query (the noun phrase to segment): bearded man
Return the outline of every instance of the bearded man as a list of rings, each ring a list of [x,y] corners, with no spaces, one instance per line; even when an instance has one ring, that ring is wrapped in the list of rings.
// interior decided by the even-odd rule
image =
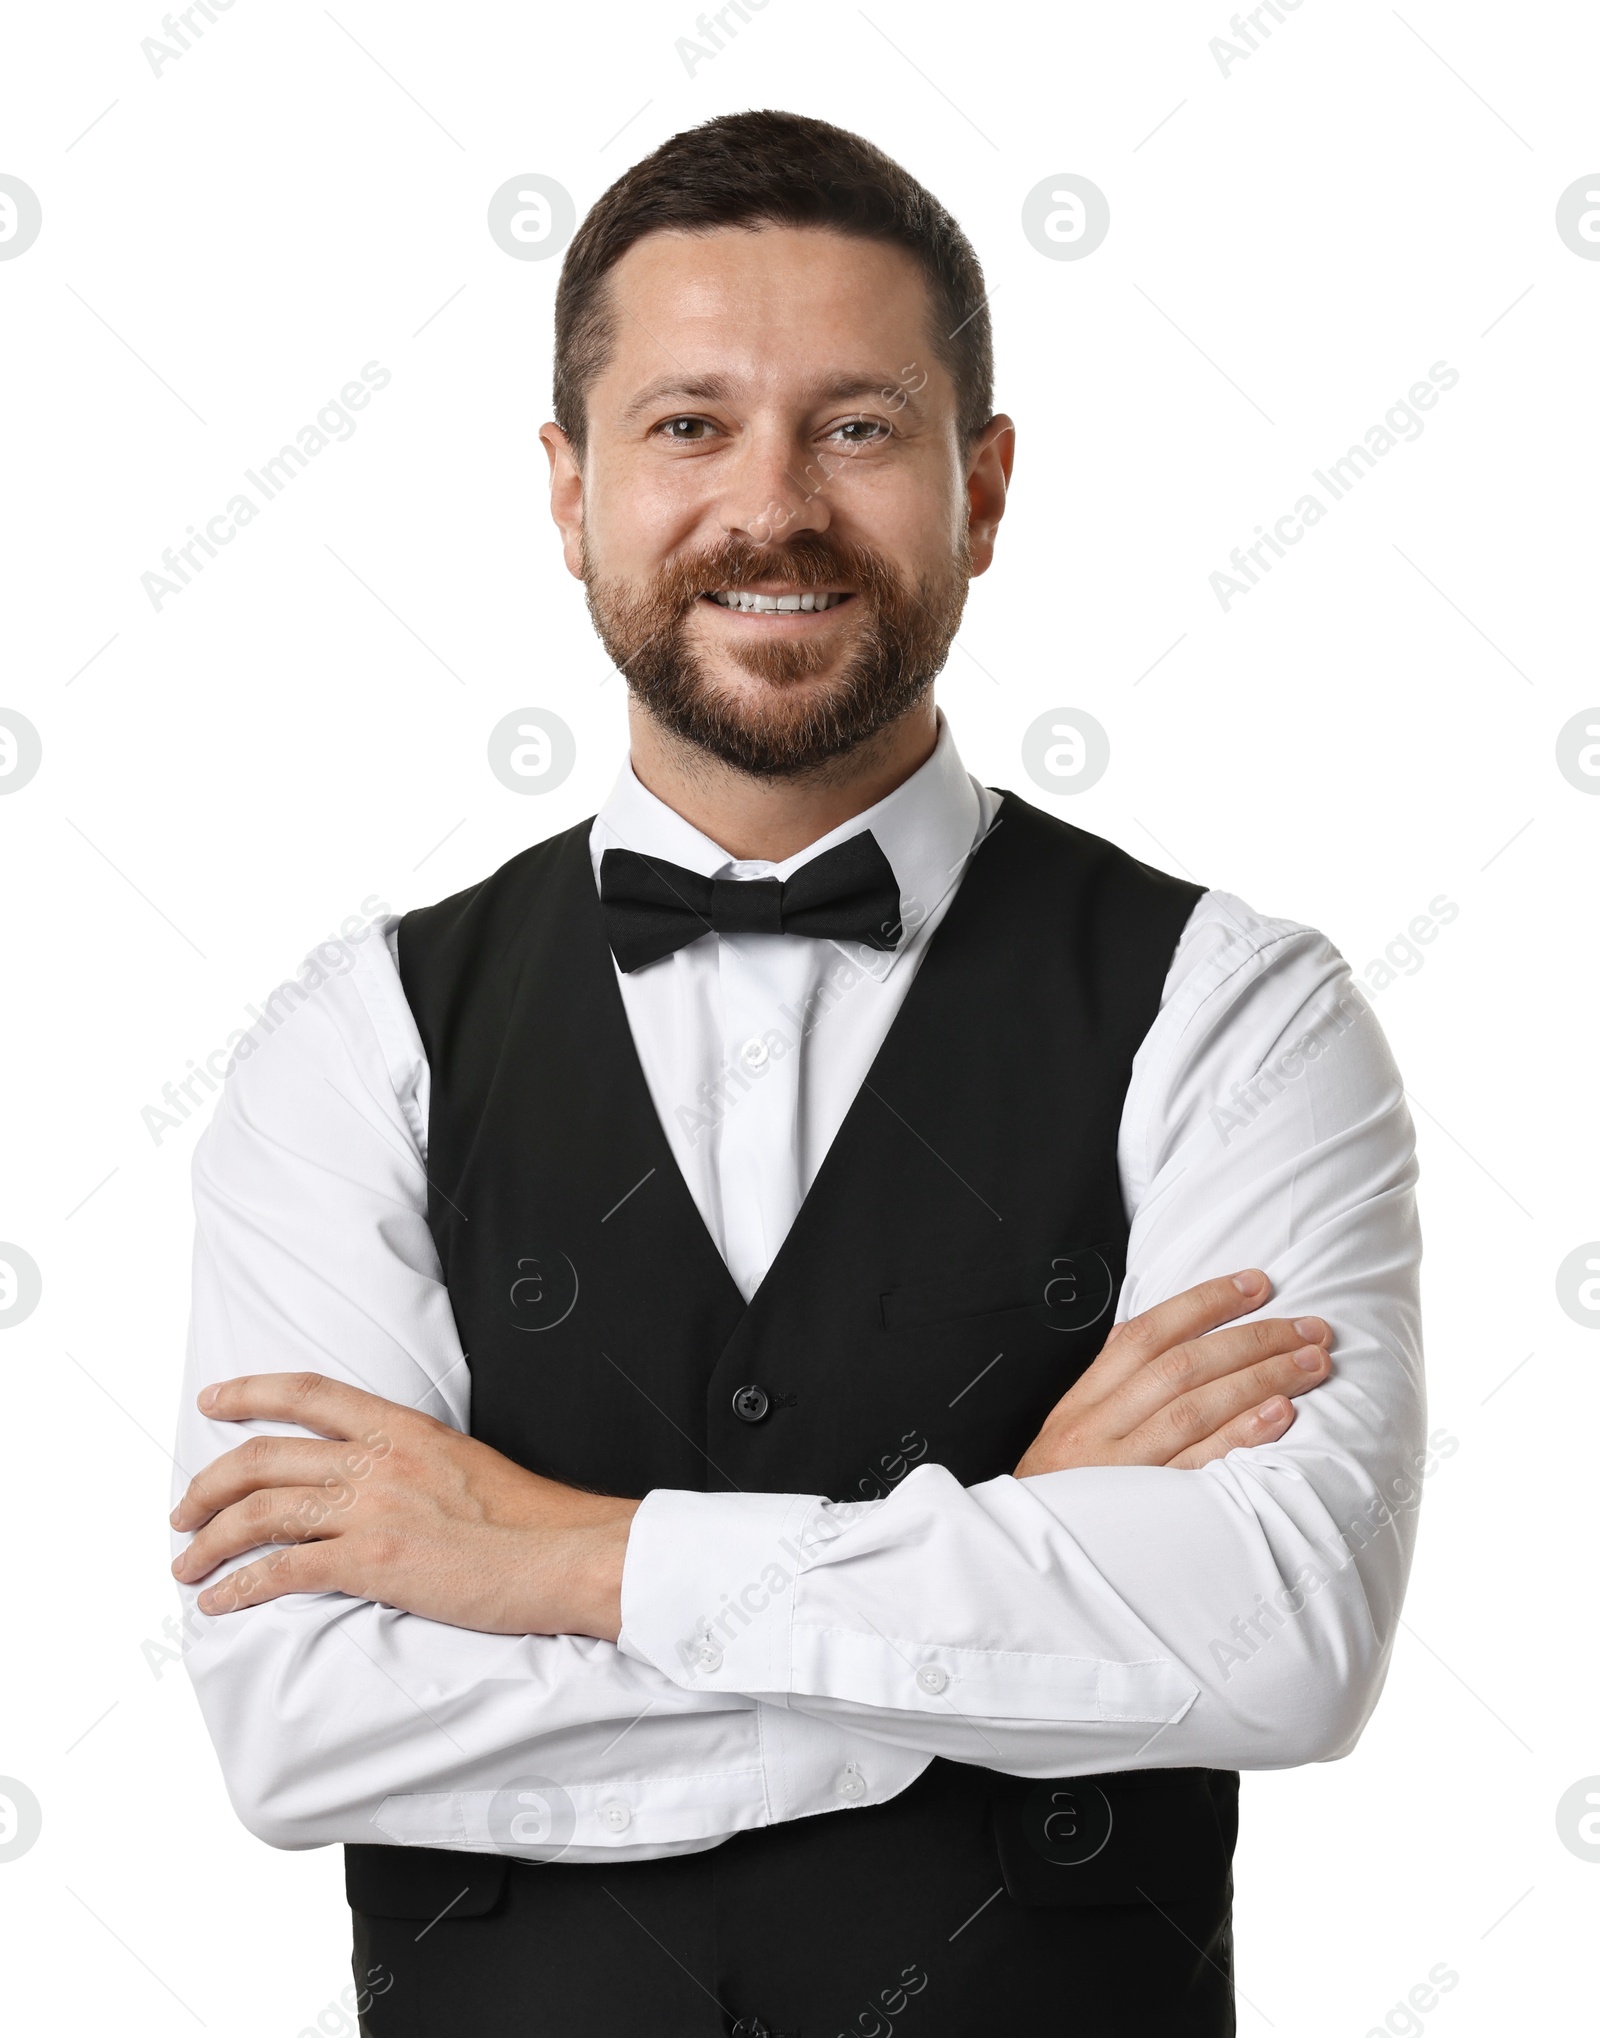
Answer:
[[[358,945],[353,964],[239,1062],[195,1161],[199,1242],[181,1463],[204,1464],[173,1510],[195,1685],[240,1817],[276,1847],[344,1844],[362,2030],[375,2034],[756,2034],[1071,2032],[1082,2038],[1214,2038],[1234,2030],[1231,1910],[1239,1773],[1336,1758],[1352,1749],[1383,1683],[1412,1548],[1423,1448],[1413,1141],[1397,1073],[1338,953],[1316,931],[1166,875],[965,771],[933,694],[973,577],[992,568],[1016,437],[993,405],[990,321],[977,257],[940,203],[867,141],[815,120],[774,112],[727,116],[670,140],[603,194],[567,250],[557,305],[550,499],[570,567],[629,692],[630,753],[600,813]]]

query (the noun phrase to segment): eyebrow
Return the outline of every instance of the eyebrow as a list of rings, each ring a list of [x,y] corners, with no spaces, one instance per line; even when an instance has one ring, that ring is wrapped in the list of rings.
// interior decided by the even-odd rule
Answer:
[[[632,398],[620,415],[623,425],[633,425],[644,412],[667,400],[723,403],[733,409],[731,379],[714,374],[701,377],[666,375],[649,384]],[[916,394],[897,377],[851,374],[837,376],[816,390],[816,402],[848,401],[865,395],[903,394],[903,407],[921,412]]]

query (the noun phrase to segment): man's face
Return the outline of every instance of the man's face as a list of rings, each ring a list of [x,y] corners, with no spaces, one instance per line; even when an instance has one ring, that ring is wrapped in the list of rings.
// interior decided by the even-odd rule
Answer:
[[[801,774],[860,744],[923,699],[959,625],[969,575],[987,568],[1010,463],[1010,422],[998,419],[974,448],[960,441],[955,387],[931,348],[928,290],[916,262],[900,249],[823,230],[768,228],[653,234],[635,245],[609,274],[612,351],[588,392],[588,445],[580,471],[561,432],[544,428],[553,468],[553,508],[603,641],[637,698],[670,729],[724,761],[760,777]]]

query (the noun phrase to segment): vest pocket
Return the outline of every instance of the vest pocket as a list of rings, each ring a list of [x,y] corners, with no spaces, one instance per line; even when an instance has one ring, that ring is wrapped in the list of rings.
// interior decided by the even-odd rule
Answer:
[[[893,1332],[974,1316],[1029,1310],[1050,1328],[1066,1332],[1101,1324],[1108,1333],[1121,1256],[1115,1248],[1105,1243],[1040,1249],[1025,1255],[952,1269],[945,1260],[916,1271],[898,1287],[879,1295],[882,1328]]]
[[[1238,1775],[1232,1772],[1184,1768],[1031,1782],[1017,1778],[993,1799],[995,1841],[1006,1889],[1013,1900],[1028,1906],[1159,1905],[1223,1897],[1227,1890],[1237,1823]]]

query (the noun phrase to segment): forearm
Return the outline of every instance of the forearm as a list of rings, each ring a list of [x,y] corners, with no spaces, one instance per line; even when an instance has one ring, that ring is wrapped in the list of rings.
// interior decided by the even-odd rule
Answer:
[[[1184,1765],[1267,1768],[1336,1756],[1353,1742],[1380,1688],[1414,1517],[1397,1503],[1340,1523],[1301,1477],[1251,1466],[1238,1454],[1199,1473],[1127,1467],[1093,1468],[963,1488],[940,1467],[919,1468],[887,1500],[851,1510],[753,1495],[738,1532],[699,1495],[654,1494],[633,1526],[640,1554],[659,1535],[671,1566],[632,1565],[624,1586],[622,1648],[671,1673],[685,1689],[754,1693],[906,1748],[1030,1777]]]
[[[860,1737],[725,1694],[686,1693],[605,1643],[558,1637],[496,1637],[447,1627],[352,1599],[302,1595],[215,1621],[189,1617],[187,1665],[237,1813],[253,1833],[276,1847],[301,1848],[337,1842],[394,1843],[506,1851],[490,1820],[494,1794],[516,1778],[536,1775],[554,1784],[572,1807],[571,1841],[560,1857],[565,1863],[606,1862],[692,1851],[747,1829],[837,1805],[836,1777],[861,1753]],[[630,1814],[622,1831],[601,1810],[620,1802]]]
[[[296,1591],[230,1612],[202,1613],[192,1584],[183,1590],[185,1661],[238,1814],[259,1837],[284,1848],[357,1841],[505,1851],[504,1792],[513,1779],[538,1777],[567,1813],[560,1859],[570,1863],[646,1858],[712,1845],[740,1830],[838,1807],[838,1780],[864,1753],[860,1736],[729,1693],[688,1693],[603,1640],[574,1634],[488,1634],[337,1592]],[[606,1621],[608,1563],[574,1572],[573,1626]],[[195,1413],[181,1425],[180,1462],[215,1451],[210,1433],[224,1427]],[[872,1746],[875,1787],[890,1796],[921,1768],[915,1757],[888,1764]],[[232,1573],[263,1553],[245,1551],[208,1578],[226,1605]]]

